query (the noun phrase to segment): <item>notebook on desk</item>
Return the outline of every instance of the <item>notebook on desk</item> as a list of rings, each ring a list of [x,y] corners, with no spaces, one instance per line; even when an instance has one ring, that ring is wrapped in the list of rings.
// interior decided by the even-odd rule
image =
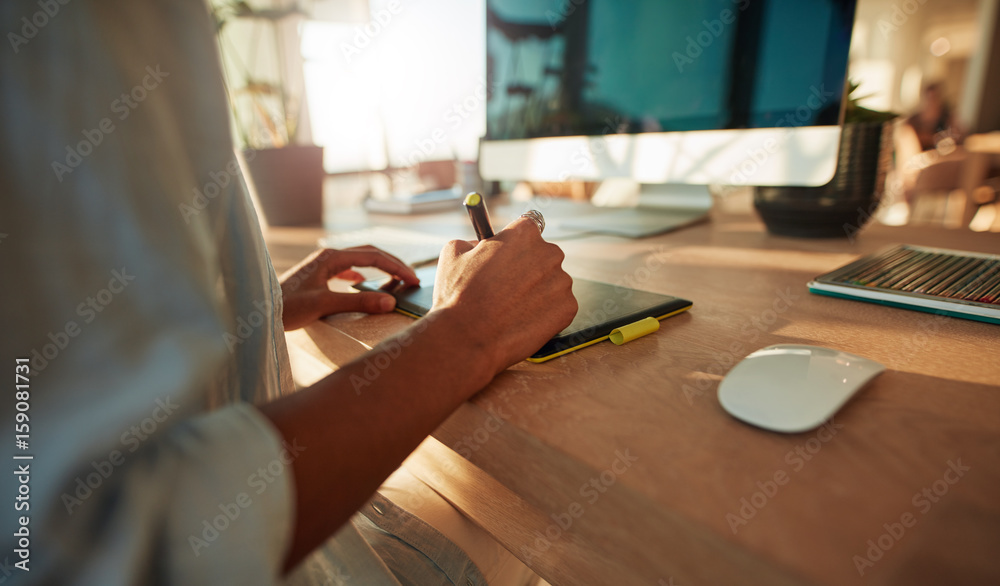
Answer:
[[[594,197],[594,201],[615,202],[636,201],[638,205],[627,207],[598,207],[595,212],[561,220],[558,225],[564,230],[584,233],[603,234],[631,238],[642,238],[679,229],[708,220],[713,201],[708,188],[702,185],[643,185],[627,179],[608,179],[603,182]]]
[[[692,307],[692,302],[671,296],[616,286],[599,282],[574,278],[573,291],[580,307],[572,323],[548,342],[527,360],[534,362],[543,362],[608,339],[613,331],[648,317],[661,320],[678,314]],[[367,281],[356,286],[359,290],[371,291],[387,289],[397,300],[396,311],[412,317],[422,317],[428,313],[433,304],[433,289],[436,267],[427,267],[416,272],[424,286],[405,288],[397,285],[394,289],[388,278]]]
[[[701,222],[708,221],[709,217],[707,210],[702,209],[647,207],[636,207],[633,208],[609,209],[590,215],[566,219],[559,222],[559,227],[567,231],[576,231],[584,233],[605,234],[630,238],[642,238],[679,229]]]
[[[363,200],[363,206],[368,212],[393,214],[416,214],[460,210],[463,194],[453,189],[443,189],[408,195],[396,195],[383,198],[369,197]]]
[[[985,254],[907,245],[898,245],[877,253],[867,256],[827,274],[818,277],[808,284],[810,291],[819,294],[871,302],[996,324],[1000,324],[1000,255]]]

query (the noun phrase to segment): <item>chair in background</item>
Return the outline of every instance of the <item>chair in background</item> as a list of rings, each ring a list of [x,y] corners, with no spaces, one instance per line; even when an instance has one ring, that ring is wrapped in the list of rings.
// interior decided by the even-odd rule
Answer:
[[[991,133],[972,135],[967,138],[964,145],[967,154],[965,163],[962,168],[961,185],[966,197],[965,207],[961,221],[963,226],[969,226],[977,230],[1000,231],[1000,202],[997,197],[1000,190],[1000,131]]]
[[[996,198],[998,168],[995,160],[1000,152],[1000,133],[974,135],[966,138],[962,145],[945,142],[936,148],[921,150],[920,142],[910,126],[900,120],[895,128],[894,143],[896,162],[894,173],[897,190],[908,207],[908,224],[936,224],[954,228],[967,227],[983,206],[992,206]],[[983,212],[983,218],[989,219],[991,225],[996,210],[991,207]],[[985,223],[985,219],[977,221],[978,228]]]

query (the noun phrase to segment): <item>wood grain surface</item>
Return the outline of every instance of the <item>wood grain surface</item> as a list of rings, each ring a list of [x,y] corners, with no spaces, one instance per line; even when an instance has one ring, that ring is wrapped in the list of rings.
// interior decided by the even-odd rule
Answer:
[[[442,425],[411,459],[416,473],[552,584],[977,584],[1000,584],[1000,326],[808,294],[806,282],[862,255],[901,242],[984,252],[1000,253],[1000,235],[931,228],[871,226],[850,240],[805,240],[770,236],[750,213],[714,211],[713,222],[641,241],[596,236],[562,242],[571,275],[684,297],[695,302],[691,311],[663,322],[658,332],[620,347],[605,342],[542,364],[521,363],[507,370]],[[722,410],[715,395],[719,381],[734,364],[756,349],[778,343],[816,344],[859,354],[888,366],[822,429],[791,435],[768,432],[740,423]],[[338,315],[305,330],[317,352],[334,367],[411,323],[405,316]],[[282,229],[268,232],[269,246],[277,267],[288,266],[313,246],[317,231]],[[344,349],[341,335],[358,342],[353,351]]]

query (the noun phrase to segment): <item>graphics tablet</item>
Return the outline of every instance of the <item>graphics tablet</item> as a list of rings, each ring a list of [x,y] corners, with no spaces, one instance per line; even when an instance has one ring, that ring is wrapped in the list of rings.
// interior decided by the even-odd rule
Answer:
[[[613,330],[649,317],[661,320],[689,309],[692,305],[691,301],[666,295],[637,290],[589,280],[574,278],[573,291],[580,307],[572,323],[528,359],[533,362],[542,362],[607,339]],[[436,267],[429,267],[415,271],[423,284],[417,287],[392,286],[389,278],[367,281],[355,286],[360,291],[387,291],[397,299],[396,311],[417,318],[427,315],[432,305]]]

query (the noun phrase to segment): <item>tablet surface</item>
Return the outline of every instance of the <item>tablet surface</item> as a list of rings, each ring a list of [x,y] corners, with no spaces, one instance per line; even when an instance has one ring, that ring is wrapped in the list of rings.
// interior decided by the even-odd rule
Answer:
[[[682,312],[692,307],[692,302],[685,299],[583,279],[574,278],[573,291],[580,307],[572,323],[548,342],[527,360],[534,362],[542,362],[573,351],[605,340],[614,329],[633,323],[647,317],[662,319]],[[390,292],[397,300],[397,311],[413,317],[421,317],[427,314],[432,305],[434,280],[436,267],[429,267],[416,271],[423,285],[407,288],[391,283],[389,278],[367,281],[355,286],[360,290],[372,291],[381,290]]]

